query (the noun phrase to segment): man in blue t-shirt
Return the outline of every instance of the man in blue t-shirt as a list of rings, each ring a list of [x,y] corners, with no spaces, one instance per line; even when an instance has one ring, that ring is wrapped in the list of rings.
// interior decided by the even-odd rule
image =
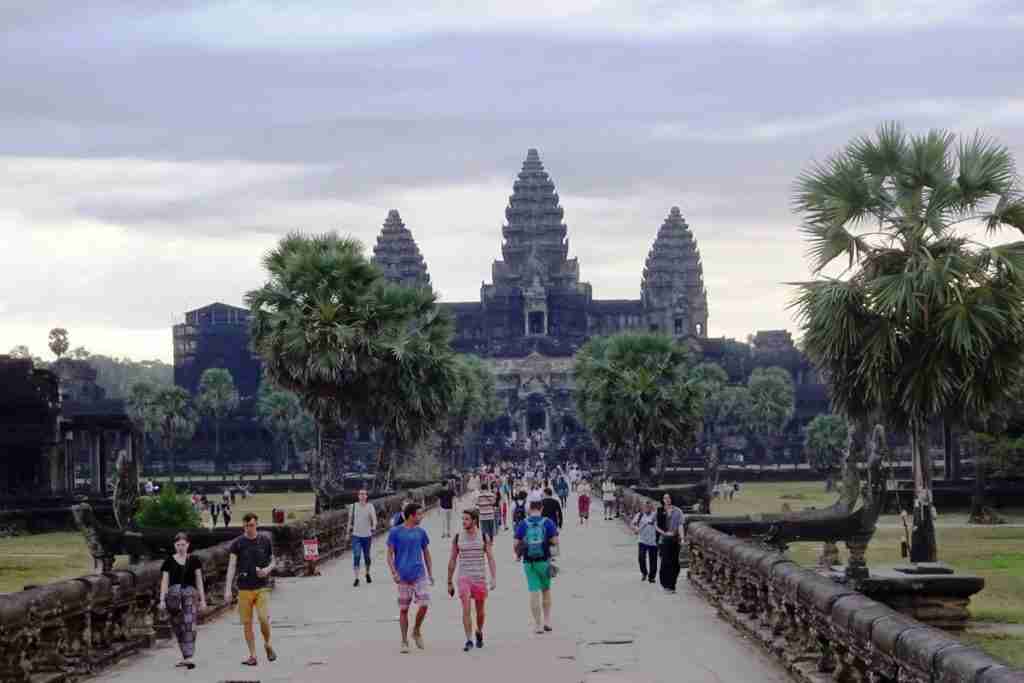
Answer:
[[[543,505],[542,501],[531,501],[529,507],[529,516],[517,525],[515,531],[515,551],[517,559],[522,560],[527,581],[530,598],[530,607],[534,620],[535,632],[539,634],[552,631],[550,623],[551,601],[550,589],[554,566],[551,559],[558,544],[558,530],[553,520],[542,516]],[[543,611],[543,623],[541,619]]]
[[[430,600],[430,587],[434,584],[428,534],[420,527],[421,517],[421,505],[409,502],[403,509],[404,523],[391,529],[388,536],[388,563],[393,578],[398,588],[398,602],[400,610],[400,625],[402,641],[401,653],[409,653],[408,634],[410,605],[414,602],[419,606],[413,630],[413,639],[419,649],[424,649],[422,630]]]

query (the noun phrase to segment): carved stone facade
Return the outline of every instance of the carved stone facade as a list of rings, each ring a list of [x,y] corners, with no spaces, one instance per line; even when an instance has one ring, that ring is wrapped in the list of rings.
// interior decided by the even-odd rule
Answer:
[[[392,209],[388,215],[374,247],[374,255],[371,260],[382,270],[389,281],[406,286],[429,286],[430,279],[425,262],[410,232],[402,221],[398,211]]]
[[[508,412],[503,421],[505,433],[520,439],[541,434],[546,443],[557,447],[565,436],[580,431],[572,397],[572,356],[590,337],[628,330],[654,331],[696,341],[708,337],[708,308],[700,258],[695,241],[678,207],[673,207],[658,232],[644,267],[640,299],[632,300],[594,300],[591,284],[581,281],[579,262],[569,256],[568,231],[555,185],[542,164],[538,151],[530,148],[514,185],[504,216],[502,258],[492,264],[492,283],[483,283],[479,302],[445,304],[457,323],[456,350],[491,359]]]

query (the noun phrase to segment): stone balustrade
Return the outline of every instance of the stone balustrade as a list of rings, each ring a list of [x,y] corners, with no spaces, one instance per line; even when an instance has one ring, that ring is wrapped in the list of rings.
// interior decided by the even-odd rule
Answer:
[[[826,680],[880,683],[1024,683],[1024,672],[1010,667],[975,647],[966,645],[946,631],[931,627],[828,577],[797,565],[781,552],[745,539],[732,536],[696,520],[688,524],[684,548],[689,560],[689,581],[726,619],[783,662],[798,679],[818,683]],[[629,489],[623,491],[621,505],[628,521],[648,499]]]
[[[0,596],[0,681],[7,683],[29,683],[71,681],[99,670],[135,650],[151,646],[156,638],[168,635],[158,609],[161,560],[153,560],[124,568],[44,585]],[[337,510],[300,522],[264,529],[272,535],[279,566],[276,574],[289,575],[303,574],[304,564],[302,539],[318,537],[321,559],[335,558],[351,546],[347,510]],[[209,610],[200,616],[201,623],[223,608],[222,600],[228,562],[228,543],[192,553],[202,562]],[[374,501],[384,531],[391,515],[398,510],[406,494],[402,493]],[[413,498],[429,507],[436,503],[440,485],[431,485],[412,490]]]
[[[881,683],[1024,683],[1024,671],[1013,669],[975,647],[965,645],[945,631],[928,626],[835,581],[797,565],[781,553],[728,535],[699,522],[688,525],[689,581],[718,609],[720,614],[774,654],[801,680],[819,681],[828,676],[837,681],[869,681]]]

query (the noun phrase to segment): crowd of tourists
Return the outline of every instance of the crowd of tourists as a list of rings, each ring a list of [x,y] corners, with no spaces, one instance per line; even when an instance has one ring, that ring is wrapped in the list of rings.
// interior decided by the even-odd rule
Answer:
[[[552,632],[552,585],[558,574],[562,530],[568,525],[570,492],[576,493],[576,526],[589,524],[591,496],[600,494],[605,521],[618,519],[618,489],[611,479],[595,482],[575,465],[550,465],[540,462],[485,467],[446,481],[438,498],[441,535],[448,544],[447,593],[460,600],[465,652],[484,647],[488,595],[497,588],[496,546],[502,533],[510,531],[509,549],[522,568],[532,632],[540,636]],[[436,576],[429,535],[422,524],[425,512],[422,503],[408,498],[390,519],[381,519],[366,490],[360,490],[348,516],[353,566],[353,588],[373,584],[372,549],[375,533],[386,530],[387,568],[397,594],[401,654],[426,647],[424,633]],[[243,534],[231,544],[224,599],[230,605],[233,582],[237,576],[239,613],[248,654],[242,665],[258,666],[254,618],[259,623],[266,659],[272,663],[278,656],[271,644],[268,584],[275,565],[271,538],[258,532],[258,517],[251,512],[244,516]],[[207,607],[201,564],[189,555],[187,535],[178,534],[174,554],[163,563],[160,605],[167,613],[183,657],[178,666],[192,669],[198,609]],[[629,521],[638,538],[638,561],[642,579],[653,584],[658,576],[665,592],[675,593],[684,515],[667,494],[657,510],[651,501]]]

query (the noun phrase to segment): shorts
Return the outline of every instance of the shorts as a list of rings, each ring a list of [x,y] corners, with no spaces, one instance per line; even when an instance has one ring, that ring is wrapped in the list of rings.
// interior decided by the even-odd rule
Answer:
[[[413,602],[420,606],[425,607],[429,605],[430,601],[429,581],[427,577],[423,576],[413,582],[402,582],[397,584],[398,590],[398,605],[402,611],[408,610]]]
[[[480,525],[483,536],[488,539],[493,539],[496,531],[496,520],[492,519],[487,520],[480,520]]]
[[[550,590],[551,584],[551,578],[549,565],[549,561],[538,561],[532,562],[524,561],[523,565],[527,580],[528,590],[530,593]]]
[[[268,621],[269,595],[269,589],[264,588],[251,590],[240,589],[238,592],[238,602],[240,619],[242,624],[248,624],[252,622],[253,616],[253,611],[255,610],[260,621],[264,622]]]
[[[483,578],[465,577],[460,576],[457,583],[458,594],[460,599],[464,601],[471,599],[475,601],[481,601],[486,600],[488,593],[487,581]]]

